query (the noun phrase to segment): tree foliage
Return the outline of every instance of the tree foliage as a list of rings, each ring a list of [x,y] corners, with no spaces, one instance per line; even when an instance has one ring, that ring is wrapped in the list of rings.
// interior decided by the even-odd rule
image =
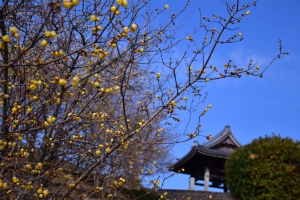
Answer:
[[[91,1],[69,0],[46,1],[42,0],[3,0],[0,4],[0,57],[1,80],[0,93],[1,128],[0,137],[0,195],[13,199],[51,198],[63,199],[80,195],[112,198],[119,187],[126,185],[134,187],[142,182],[143,178],[160,170],[167,159],[167,144],[185,141],[200,135],[200,122],[193,133],[181,133],[180,138],[168,131],[180,121],[179,113],[184,110],[190,113],[203,99],[202,89],[208,82],[226,78],[240,78],[243,74],[261,77],[270,65],[259,68],[252,59],[244,68],[236,66],[232,59],[224,60],[224,66],[216,67],[211,59],[218,45],[243,41],[242,35],[236,31],[239,23],[250,14],[249,7],[256,5],[256,1],[243,5],[238,1],[231,5],[223,1],[228,16],[211,15],[212,17],[201,17],[199,24],[182,38],[177,38],[176,32],[182,27],[177,22],[189,6],[189,1],[176,13],[168,13],[169,6],[165,5],[151,10],[148,0],[129,1],[125,0],[95,0]],[[183,54],[177,57],[170,56],[178,44],[186,48]],[[284,53],[280,44],[279,52],[271,63]],[[202,117],[212,106],[208,105],[198,117]],[[153,187],[157,189],[159,180],[152,181]],[[167,20],[162,23],[158,18]]]
[[[226,181],[229,186],[232,195],[241,200],[251,199],[252,200],[266,199],[270,200],[281,199],[298,199],[300,195],[300,142],[295,142],[289,138],[282,138],[278,135],[274,135],[261,138],[255,140],[238,150],[230,156],[226,163],[225,171],[226,175]]]

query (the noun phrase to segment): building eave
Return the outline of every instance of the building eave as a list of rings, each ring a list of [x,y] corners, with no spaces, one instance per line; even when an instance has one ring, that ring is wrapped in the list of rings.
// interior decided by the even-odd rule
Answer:
[[[168,169],[171,171],[177,171],[181,169],[184,165],[186,163],[191,159],[193,158],[196,153],[201,154],[205,156],[217,158],[226,159],[230,156],[232,152],[224,150],[221,150],[209,149],[203,146],[199,145],[193,147],[190,152],[180,159]]]
[[[197,152],[196,146],[192,147],[192,148],[189,153],[188,153],[183,157],[180,159],[174,164],[169,168],[169,171],[173,171],[175,169],[182,168],[179,166],[183,166],[184,164],[185,163],[193,157]]]

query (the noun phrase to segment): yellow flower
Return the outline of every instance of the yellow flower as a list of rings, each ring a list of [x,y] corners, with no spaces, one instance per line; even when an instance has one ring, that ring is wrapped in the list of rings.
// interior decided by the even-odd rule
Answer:
[[[3,41],[6,42],[10,42],[10,37],[8,35],[4,35],[2,38]]]
[[[246,15],[249,15],[250,13],[249,9],[246,13]]]
[[[128,3],[128,1],[127,0],[123,0],[122,6],[125,8],[127,7]]]
[[[173,101],[170,103],[174,106],[176,106],[176,102],[174,101]]]
[[[110,153],[111,151],[111,149],[109,147],[105,149],[106,153]]]
[[[117,84],[114,88],[114,90],[118,91],[120,88]]]
[[[97,80],[94,84],[95,87],[98,88],[100,84]]]
[[[62,86],[66,86],[67,85],[67,81],[64,79],[59,79],[59,84]]]
[[[34,84],[31,84],[30,87],[31,90],[36,90],[37,88],[38,87]]]
[[[117,10],[116,6],[112,6],[110,9],[111,12],[115,12]]]
[[[102,28],[99,24],[97,27],[97,30],[101,31],[102,29]]]
[[[58,52],[60,56],[63,56],[64,54],[65,53],[61,50]]]
[[[212,135],[211,134],[207,136],[206,139],[208,140],[212,139]]]
[[[169,9],[169,5],[165,5],[165,9]]]
[[[157,72],[156,71],[157,78],[160,78],[161,77],[161,73]]]
[[[79,5],[80,1],[81,0],[73,0],[72,2],[72,6],[76,6]]]
[[[43,165],[41,162],[39,162],[36,167],[36,169],[42,169]]]
[[[63,5],[65,8],[71,8],[72,6],[72,2],[71,2],[64,0]]]
[[[61,101],[60,98],[57,98],[55,101],[55,102],[57,105],[60,104]]]
[[[91,15],[90,20],[90,21],[94,22],[92,21],[96,21],[96,16],[95,15]]]
[[[99,156],[101,154],[101,150],[96,150],[95,154],[97,155],[95,156]]]
[[[51,31],[50,33],[51,37],[56,38],[57,38],[57,35],[55,31]]]
[[[42,40],[41,45],[45,47],[46,45],[47,47],[48,43],[46,40]]]
[[[49,31],[45,31],[44,34],[46,37],[50,37],[51,36],[51,32]]]
[[[136,24],[132,24],[131,28],[134,33],[137,28],[137,25]]]
[[[43,195],[46,196],[50,195],[49,194],[49,193],[48,189],[44,189],[43,191]]]
[[[32,109],[31,107],[28,107],[26,111],[29,113],[33,110]]]
[[[79,83],[80,80],[78,76],[77,75],[73,77],[73,82],[75,83]]]
[[[128,26],[127,28],[126,25],[123,29],[123,30],[125,33],[129,32]]]
[[[18,32],[18,28],[16,27],[10,27],[10,29],[8,30],[10,30],[12,34],[14,34]]]

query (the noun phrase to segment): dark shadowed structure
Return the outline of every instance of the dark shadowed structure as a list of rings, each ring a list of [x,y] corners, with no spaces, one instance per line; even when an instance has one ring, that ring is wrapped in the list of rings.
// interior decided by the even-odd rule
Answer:
[[[225,127],[221,132],[211,139],[202,145],[199,145],[197,141],[195,141],[193,146],[189,153],[187,153],[184,157],[180,159],[174,164],[170,167],[170,171],[191,175],[190,176],[189,190],[194,190],[194,186],[197,185],[204,186],[204,190],[208,191],[210,187],[219,188],[223,188],[225,193],[227,192],[227,188],[225,180],[224,165],[226,160],[236,149],[241,147],[240,143],[236,140],[229,126],[225,126]]]

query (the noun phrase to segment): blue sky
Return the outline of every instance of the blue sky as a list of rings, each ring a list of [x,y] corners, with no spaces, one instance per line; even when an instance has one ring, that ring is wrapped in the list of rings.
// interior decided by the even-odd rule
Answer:
[[[198,115],[208,104],[214,105],[201,120],[202,125],[202,130],[204,135],[212,134],[213,136],[220,132],[226,125],[230,125],[234,135],[239,142],[243,145],[249,143],[256,138],[274,133],[279,134],[284,137],[287,136],[295,140],[300,140],[300,43],[300,16],[299,12],[300,8],[300,1],[296,0],[259,0],[256,7],[250,7],[250,15],[243,19],[240,28],[237,32],[241,32],[244,38],[242,42],[228,45],[220,46],[212,58],[213,65],[221,65],[231,59],[239,66],[246,68],[250,58],[254,59],[262,67],[266,66],[278,52],[278,38],[282,39],[283,50],[289,52],[290,56],[285,56],[275,62],[264,75],[262,79],[258,77],[248,77],[244,76],[240,79],[226,79],[218,81],[212,81],[207,84],[204,92],[208,92],[208,96],[204,104],[200,105],[198,113],[196,111],[194,119],[189,125],[188,131],[193,132],[197,122]],[[183,23],[189,14],[190,17],[186,24],[185,29],[177,33],[184,35],[184,31],[188,31],[195,27],[195,23],[199,23],[199,17],[198,8],[200,7],[202,11],[202,15],[210,17],[212,12],[218,15],[225,14],[224,6],[220,0],[191,0],[191,6],[187,9],[187,13],[178,23]],[[164,181],[164,189],[188,189],[188,181],[189,177],[186,175],[177,175]],[[176,13],[184,4],[185,0],[155,0],[151,2],[151,7],[162,7],[167,3],[170,7],[167,12],[172,12]],[[193,141],[178,144],[173,148],[172,153],[175,158],[181,158],[189,151],[192,145]],[[176,130],[179,132],[183,130],[185,124],[183,120]],[[198,140],[200,144],[206,141],[203,137],[199,137],[194,140]],[[184,43],[176,53],[181,54],[180,50],[185,48]],[[240,0],[246,3],[251,1]],[[202,37],[201,32],[197,36]],[[201,190],[201,186],[195,188]]]

